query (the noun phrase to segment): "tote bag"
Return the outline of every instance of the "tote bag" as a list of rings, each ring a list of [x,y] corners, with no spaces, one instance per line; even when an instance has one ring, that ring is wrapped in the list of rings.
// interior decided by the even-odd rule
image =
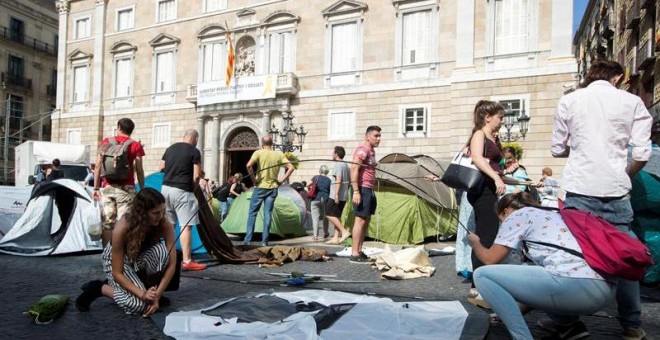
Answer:
[[[464,154],[461,149],[454,157],[440,180],[446,185],[457,190],[461,190],[469,192],[479,191],[483,187],[484,176],[482,172],[475,166],[470,157]]]

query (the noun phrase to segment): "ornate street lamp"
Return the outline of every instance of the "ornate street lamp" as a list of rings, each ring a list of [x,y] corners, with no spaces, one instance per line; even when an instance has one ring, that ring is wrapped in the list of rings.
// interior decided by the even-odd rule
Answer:
[[[273,142],[273,148],[281,150],[283,152],[292,152],[296,150],[302,151],[305,137],[307,133],[302,125],[298,128],[294,128],[292,121],[294,117],[290,112],[283,112],[282,116],[284,125],[280,131],[273,123],[271,130],[270,128],[267,132],[271,135]],[[294,144],[296,137],[298,143]]]
[[[520,111],[520,115],[513,111],[510,103],[509,103],[504,116],[503,120],[503,124],[506,131],[504,134],[500,134],[500,140],[503,142],[515,142],[521,138],[524,140],[528,130],[530,117],[525,113],[524,106]],[[511,132],[511,130],[516,123],[517,122],[519,126],[519,133]]]

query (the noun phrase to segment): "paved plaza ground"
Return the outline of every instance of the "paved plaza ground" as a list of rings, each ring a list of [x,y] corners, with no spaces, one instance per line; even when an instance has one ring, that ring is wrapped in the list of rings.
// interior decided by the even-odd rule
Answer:
[[[381,280],[379,271],[367,265],[352,264],[345,258],[336,257],[330,262],[293,262],[278,268],[260,268],[255,265],[219,265],[208,259],[209,269],[199,272],[184,272],[181,281],[180,290],[166,293],[173,305],[149,319],[125,314],[104,297],[94,302],[90,312],[80,313],[74,308],[73,301],[80,292],[80,286],[88,280],[102,278],[99,253],[82,255],[51,257],[25,257],[0,255],[0,307],[0,339],[106,339],[166,339],[159,326],[167,312],[202,308],[223,299],[253,292],[296,290],[301,288],[282,286],[275,282],[256,283],[251,280],[274,279],[268,272],[286,272],[299,271],[317,274],[334,274],[339,279],[365,281],[380,281],[376,283],[311,283],[303,289],[326,289],[391,297],[397,301],[417,299],[432,300],[464,300],[470,284],[455,274],[453,255],[430,257],[437,271],[432,277],[397,281]],[[35,325],[25,313],[29,306],[45,294],[68,294],[71,299],[61,318],[49,325]],[[621,339],[621,330],[615,318],[614,306],[610,306],[600,314],[583,318],[594,339]],[[650,339],[660,339],[660,290],[644,288],[643,293],[643,322]],[[326,247],[331,254],[343,249],[338,246],[327,246],[312,242],[310,236],[283,242],[289,245],[297,245]],[[526,317],[534,335],[540,337],[547,334],[534,325],[543,314],[539,312],[533,312]],[[509,339],[506,329],[502,326],[492,327],[486,339]],[[427,249],[441,249],[452,243],[433,243],[424,244]],[[486,317],[489,313],[473,307],[469,312]],[[368,242],[367,246],[382,247],[382,243]]]

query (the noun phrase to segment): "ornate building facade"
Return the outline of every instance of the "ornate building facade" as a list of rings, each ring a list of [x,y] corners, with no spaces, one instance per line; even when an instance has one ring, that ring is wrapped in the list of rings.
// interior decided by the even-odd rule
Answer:
[[[58,19],[53,0],[8,0],[0,2],[0,183],[13,184],[14,155],[13,151],[15,146],[28,139],[43,140],[50,140],[50,114],[55,106],[56,83],[57,75]]]
[[[182,138],[185,128],[199,129],[205,170],[209,178],[222,179],[235,172],[246,173],[245,164],[271,126],[282,127],[283,116],[294,115],[294,125],[303,125],[308,132],[300,159],[330,159],[333,145],[344,145],[349,161],[353,150],[362,140],[367,126],[376,124],[383,128],[382,142],[377,151],[378,158],[390,153],[422,154],[448,159],[466,142],[472,130],[472,112],[478,99],[499,100],[510,106],[514,115],[531,117],[526,139],[518,141],[525,150],[524,161],[532,178],[539,177],[541,166],[552,166],[560,173],[563,161],[550,158],[549,148],[556,102],[565,89],[561,85],[572,82],[577,70],[572,48],[572,0],[495,0],[481,1],[397,0],[370,2],[351,0],[330,1],[252,0],[63,0],[59,1],[61,43],[59,47],[57,108],[53,115],[53,134],[61,142],[79,141],[95,148],[102,137],[113,133],[118,118],[131,117],[137,125],[133,135],[145,145],[147,174],[154,171],[166,147]],[[236,53],[235,76],[227,87],[225,83],[229,35]],[[317,162],[303,162],[292,180],[309,180],[321,164]]]

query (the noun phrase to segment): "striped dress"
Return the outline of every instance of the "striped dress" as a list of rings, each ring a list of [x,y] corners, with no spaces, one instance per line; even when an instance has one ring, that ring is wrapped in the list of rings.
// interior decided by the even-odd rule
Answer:
[[[123,269],[124,275],[137,286],[143,290],[147,289],[136,273],[143,270],[148,275],[165,271],[168,263],[168,252],[165,244],[161,242],[157,242],[144,251],[142,251],[135,262],[129,262],[128,257],[125,255]],[[116,304],[122,308],[126,314],[143,313],[148,306],[148,302],[142,300],[128,291],[115,282],[112,273],[112,264],[111,260],[112,254],[112,246],[108,242],[102,254],[103,269],[110,285],[114,288],[114,293],[113,298]]]

